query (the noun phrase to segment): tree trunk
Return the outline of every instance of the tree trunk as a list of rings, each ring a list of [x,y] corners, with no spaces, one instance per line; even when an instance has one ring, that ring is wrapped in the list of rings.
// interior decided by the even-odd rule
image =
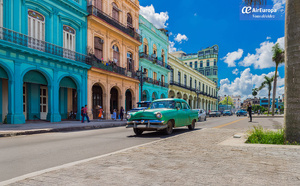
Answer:
[[[275,104],[276,95],[276,91],[277,87],[276,88],[277,82],[277,74],[278,66],[276,63],[275,75],[274,80],[273,84],[274,82],[273,87],[273,91],[272,106],[272,116],[274,116]]]
[[[300,143],[300,93],[300,76],[299,72],[300,68],[300,32],[300,0],[286,0],[286,10],[285,33],[285,89],[284,108],[285,116],[284,114],[285,136],[287,141],[292,142],[296,142]]]
[[[271,90],[269,90],[268,95],[268,113],[269,115],[270,107],[270,94]]]

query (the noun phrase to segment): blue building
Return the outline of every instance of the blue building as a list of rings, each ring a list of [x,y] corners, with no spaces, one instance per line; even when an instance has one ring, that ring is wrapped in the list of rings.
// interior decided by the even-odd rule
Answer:
[[[266,108],[268,108],[268,98],[261,98],[260,101],[260,106],[262,106]],[[278,106],[278,98],[275,98],[275,107],[277,110]],[[272,108],[272,97],[270,100],[270,108]]]
[[[0,119],[2,122],[6,116],[7,123],[14,124],[21,124],[26,122],[26,120],[44,120],[52,122],[58,122],[64,119],[68,119],[69,112],[79,113],[82,106],[87,103],[87,71],[90,67],[89,62],[89,58],[85,55],[87,46],[87,4],[86,0],[72,0],[64,1],[42,0],[0,0],[0,28],[0,85],[1,89],[0,94]],[[76,118],[80,120],[80,114],[77,114]]]
[[[142,16],[140,14],[139,19],[139,27],[143,40],[143,44],[139,47],[140,52],[139,57],[140,55],[139,64],[140,68],[144,72],[145,76],[144,80],[143,87],[142,86],[143,91],[140,98],[144,101],[152,101],[156,99],[164,98],[168,98],[168,73],[170,72],[170,68],[167,63],[168,59],[168,46],[169,44],[167,30],[163,29],[157,29],[155,26]]]

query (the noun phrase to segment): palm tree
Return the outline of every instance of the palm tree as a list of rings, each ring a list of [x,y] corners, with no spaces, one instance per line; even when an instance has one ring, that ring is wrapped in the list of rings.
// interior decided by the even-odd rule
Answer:
[[[274,76],[271,78],[270,78],[267,76],[264,77],[265,81],[263,81],[261,85],[258,89],[259,91],[266,87],[267,85],[268,91],[268,113],[269,115],[270,101],[270,96],[272,88],[272,83],[274,80]]]
[[[272,59],[276,64],[275,75],[273,87],[272,110],[272,116],[274,116],[275,100],[276,94],[277,78],[278,67],[279,65],[280,64],[284,62],[284,50],[279,47],[279,43],[277,43],[272,47],[273,55]]]
[[[255,98],[257,95],[259,90],[257,89],[259,88],[253,88],[252,90],[252,94]]]

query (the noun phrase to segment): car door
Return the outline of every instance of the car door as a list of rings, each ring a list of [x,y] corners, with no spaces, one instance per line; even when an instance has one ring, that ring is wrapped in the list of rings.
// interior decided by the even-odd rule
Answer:
[[[179,127],[183,125],[182,124],[185,122],[183,121],[185,117],[184,116],[185,113],[184,112],[182,108],[182,103],[180,102],[176,102],[175,106],[176,110],[175,112],[176,112],[175,116],[174,120],[175,118],[175,127]]]
[[[185,126],[190,124],[191,123],[190,120],[190,116],[191,112],[190,108],[187,103],[183,102],[182,101],[182,105],[183,111],[184,113],[182,126]]]

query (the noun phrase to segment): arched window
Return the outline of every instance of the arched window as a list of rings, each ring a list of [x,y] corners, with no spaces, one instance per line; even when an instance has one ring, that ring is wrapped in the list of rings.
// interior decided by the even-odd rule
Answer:
[[[118,6],[114,3],[112,3],[112,15],[113,19],[119,22],[119,10]]]
[[[98,59],[103,60],[103,45],[104,41],[100,38],[98,37],[94,37],[94,47],[95,55]]]
[[[75,51],[75,43],[76,45],[75,38],[76,34],[75,30],[72,27],[65,25],[63,27],[63,48],[70,49],[68,50]]]
[[[133,71],[134,67],[133,61],[134,63],[133,58],[133,56],[131,52],[127,52],[127,70],[131,72]]]
[[[165,62],[165,52],[162,48],[162,55],[161,53],[162,61],[163,62]]]
[[[40,50],[44,50],[44,43],[37,40],[40,40],[45,41],[45,17],[41,14],[37,12],[32,10],[28,10],[28,36],[31,38],[28,38],[28,41],[29,47]]]
[[[192,69],[193,64],[194,63],[190,62],[190,66]]]
[[[130,13],[128,13],[127,16],[127,25],[129,28],[133,28],[133,21],[132,17]]]
[[[113,48],[113,62],[117,65],[119,65],[120,56],[119,49],[116,45],[113,45],[112,50]]]
[[[98,10],[102,10],[102,0],[94,0],[94,5]]]
[[[157,55],[157,48],[155,44],[153,44],[153,57],[155,57],[156,59]]]
[[[145,37],[143,42],[144,48],[144,52],[147,56],[148,54],[148,42],[146,38]]]

